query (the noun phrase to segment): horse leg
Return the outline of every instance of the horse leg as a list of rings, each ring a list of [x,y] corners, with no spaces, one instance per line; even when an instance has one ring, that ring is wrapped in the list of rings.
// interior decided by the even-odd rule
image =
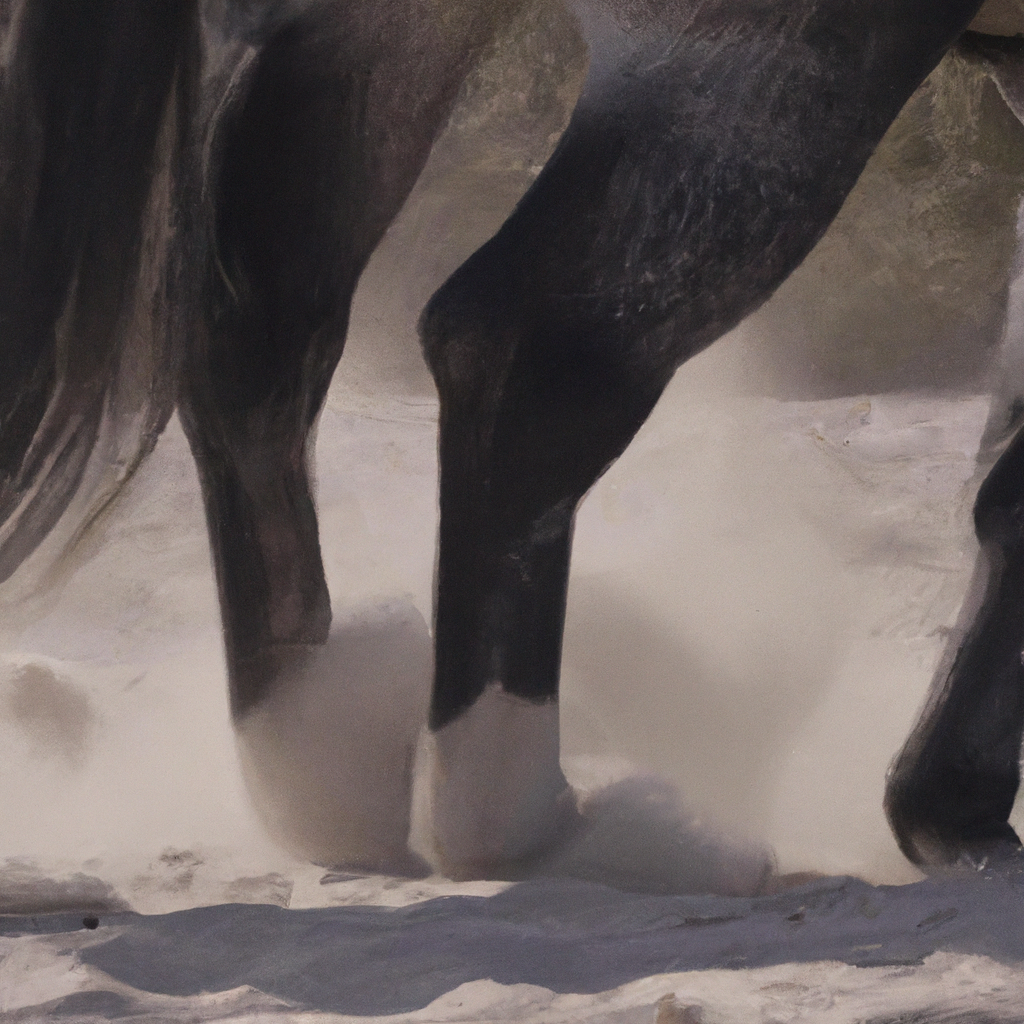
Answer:
[[[199,470],[224,626],[231,708],[236,725],[262,735],[260,722],[289,699],[313,664],[310,649],[327,641],[331,614],[308,466],[310,434],[343,347],[352,295],[362,269],[418,177],[472,57],[496,22],[491,12],[476,25],[439,19],[431,6],[413,3],[380,9],[379,5],[305,5],[306,13],[283,24],[275,22],[249,63],[240,71],[208,145],[207,188],[212,204],[206,291],[201,319],[185,362],[179,407]],[[335,846],[301,851],[322,862],[342,863],[349,853]],[[408,812],[399,842],[405,849]]]
[[[1020,781],[1020,756],[1024,722],[1024,443],[1022,431],[998,461],[979,490],[974,516],[981,551],[959,626],[933,685],[932,694],[920,721],[890,770],[885,807],[901,849],[910,860],[922,866],[983,865],[992,862],[1020,860],[1022,843],[1008,822]]]
[[[1020,862],[1022,846],[1009,821],[1020,782],[1020,760],[1024,721],[1024,439],[1019,430],[980,486],[973,516],[980,549],[972,583],[919,723],[890,769],[885,802],[886,811],[900,847],[910,860],[924,867]],[[1024,41],[1019,37],[990,36],[968,31],[958,42],[957,53],[982,67],[991,76],[1011,109],[1024,123]],[[1008,433],[1019,425],[1022,384],[1016,338],[1004,339],[1004,379],[998,383],[979,458],[982,470],[1004,444]],[[1011,318],[1019,282],[1011,283],[1011,305],[1005,330],[1020,329]]]
[[[541,858],[573,818],[573,803],[558,760],[557,689],[574,514],[579,501],[643,423],[675,369],[761,303],[800,262],[831,221],[887,125],[970,14],[967,3],[946,27],[886,6],[795,10],[755,26],[730,4],[679,13],[676,25],[664,11],[635,26],[613,18],[590,24],[591,73],[566,134],[548,165],[502,230],[455,273],[430,302],[422,318],[422,343],[440,394],[440,534],[435,632],[436,674],[431,709],[433,853],[445,872],[462,876],[516,874]],[[794,104],[793,96],[827,96],[829,102]]]
[[[180,414],[199,470],[223,618],[232,714],[239,718],[263,697],[288,653],[326,640],[330,611],[307,467],[306,441],[343,342],[347,306],[358,271],[342,206],[355,190],[345,163],[351,159],[353,110],[360,103],[349,82],[331,66],[304,60],[302,41],[285,32],[265,45],[254,61],[247,90],[215,128],[212,164],[206,169],[213,219],[202,324],[196,328],[183,368]]]

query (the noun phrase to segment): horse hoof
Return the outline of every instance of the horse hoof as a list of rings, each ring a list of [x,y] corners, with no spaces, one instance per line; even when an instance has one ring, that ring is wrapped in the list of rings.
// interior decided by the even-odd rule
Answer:
[[[413,759],[417,738],[426,716],[426,696],[429,690],[430,638],[424,618],[409,601],[398,601],[359,608],[337,623],[327,644],[301,652],[281,669],[275,685],[263,701],[234,723],[242,776],[259,819],[273,840],[296,855],[325,867],[417,877],[429,874],[421,860],[408,852]]]
[[[338,881],[361,875],[381,875],[416,880],[427,878],[433,873],[430,865],[420,856],[408,850],[394,850],[369,859],[357,860],[346,860],[318,864],[328,871],[324,878],[330,881]]]
[[[459,717],[427,737],[420,754],[426,762],[416,774],[424,778],[429,789],[425,848],[421,850],[442,874],[455,880],[522,878],[571,832],[577,815],[574,795],[559,765],[559,709],[555,703],[536,703],[510,694],[493,684]]]
[[[709,894],[750,897],[771,891],[778,877],[773,852],[759,844],[727,836],[686,810],[674,786],[655,776],[631,776],[596,791],[580,801],[578,828],[540,869],[546,874],[595,882],[624,891],[665,894]]]
[[[586,826],[577,809],[577,795],[568,787],[560,794],[543,834],[529,851],[516,857],[488,854],[456,860],[445,850],[435,845],[436,866],[445,877],[457,882],[488,880],[493,881],[518,881],[551,874],[551,864],[565,847],[571,845],[577,836],[585,830]]]
[[[989,876],[993,875],[1024,880],[1024,846],[1013,828],[1006,823],[1001,823],[1001,836],[980,840],[962,841],[959,846],[956,858],[946,870],[955,873],[973,872]]]
[[[927,822],[920,819],[910,820],[904,819],[892,822],[901,850],[914,864],[930,875],[977,873],[1024,877],[1024,845],[1014,829],[1006,821],[996,821],[983,824],[973,823],[969,826],[956,822]]]

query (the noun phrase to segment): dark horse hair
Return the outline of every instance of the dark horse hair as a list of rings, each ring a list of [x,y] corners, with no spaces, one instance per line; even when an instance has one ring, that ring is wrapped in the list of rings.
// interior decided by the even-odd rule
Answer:
[[[417,179],[469,69],[528,0],[145,0],[0,0],[0,580],[8,579],[52,530],[59,548],[74,542],[152,448],[176,408],[198,465],[222,610],[232,710],[239,723],[284,682],[300,653],[328,638],[330,609],[307,467],[307,442],[344,344],[352,295],[362,270]],[[440,519],[431,728],[437,743],[434,840],[439,864],[453,875],[493,875],[532,860],[573,813],[557,758],[557,689],[573,523],[577,504],[644,422],[675,370],[763,303],[819,241],[898,111],[978,13],[978,0],[579,0],[591,67],[571,120],[552,157],[507,221],[432,297],[420,322],[423,351],[440,393]],[[1014,441],[981,490],[976,518],[983,551],[971,620],[890,780],[887,809],[904,852],[919,864],[1017,860],[1021,847],[1007,820],[1017,788],[1024,707],[1020,653],[1024,638],[1024,441]],[[963,45],[998,69],[1014,65],[1020,44],[972,36]]]
[[[0,363],[0,579],[7,579],[42,541],[79,494],[81,502],[63,545],[71,544],[151,450],[174,408],[178,362],[172,337],[167,263],[172,231],[171,154],[179,145],[174,136],[192,15],[188,4],[157,2],[143,17],[124,4],[68,5],[7,2],[3,5],[4,60],[0,82],[0,245],[0,319],[3,335]],[[141,52],[152,57],[144,72],[138,67]]]

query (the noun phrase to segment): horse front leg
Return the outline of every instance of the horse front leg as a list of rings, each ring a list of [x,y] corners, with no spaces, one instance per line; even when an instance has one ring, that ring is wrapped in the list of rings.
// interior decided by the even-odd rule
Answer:
[[[929,701],[919,723],[890,770],[884,806],[901,849],[911,861],[925,868],[997,866],[1017,870],[1024,864],[1024,849],[1009,821],[1020,782],[1020,760],[1024,723],[1024,433],[1019,433],[981,486],[975,508],[975,523],[981,551],[954,640],[935,679]]]
[[[241,720],[272,692],[286,662],[303,648],[325,642],[330,624],[330,604],[319,548],[317,521],[309,480],[307,440],[343,346],[349,302],[360,268],[351,237],[350,178],[362,152],[349,153],[351,124],[363,101],[341,70],[322,59],[312,27],[292,24],[268,39],[247,67],[201,147],[208,153],[204,169],[208,222],[196,227],[206,245],[205,278],[183,371],[180,411],[199,470],[222,609],[233,718]]]
[[[1020,781],[1020,760],[1024,718],[1024,433],[1018,433],[985,477],[975,505],[975,525],[980,547],[974,578],[919,722],[889,771],[885,808],[900,847],[910,860],[925,868],[996,865],[1016,871],[1024,861],[1020,840],[1009,822]],[[997,386],[979,460],[981,470],[1005,442],[1007,432],[1019,422],[1024,382],[1021,377],[1018,330],[1013,314],[1020,275],[1011,288],[1001,363],[1002,377]],[[959,41],[955,51],[991,76],[1013,113],[1024,122],[1024,41],[1018,36],[999,36],[968,32]]]

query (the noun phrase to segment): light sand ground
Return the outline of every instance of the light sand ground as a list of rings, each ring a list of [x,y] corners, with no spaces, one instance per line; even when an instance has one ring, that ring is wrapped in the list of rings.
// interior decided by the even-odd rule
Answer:
[[[722,394],[729,344],[683,373],[629,452],[589,496],[580,516],[566,641],[563,734],[567,770],[581,788],[594,792],[625,777],[612,818],[632,801],[642,809],[608,839],[604,855],[656,887],[665,865],[652,855],[666,817],[704,838],[705,859],[770,844],[781,869],[855,874],[877,884],[919,878],[897,852],[880,812],[885,767],[912,723],[965,587],[974,551],[968,523],[977,445],[989,406],[986,398],[869,397],[794,404]],[[13,588],[7,596],[0,765],[1,889],[6,910],[90,907],[103,916],[128,907],[146,913],[238,902],[292,907],[403,906],[445,895],[493,896],[502,884],[326,876],[268,840],[247,800],[227,715],[215,603],[194,476],[182,437],[174,425],[117,510],[72,564],[62,588],[33,602]],[[328,769],[354,778],[375,768],[345,691],[383,728],[416,729],[429,678],[429,606],[435,524],[434,405],[410,397],[372,400],[338,387],[320,424],[318,454],[323,541],[340,633],[377,638],[383,661],[396,634],[409,642],[381,702],[376,699],[373,652],[326,662],[306,697],[324,701],[318,740],[306,752],[315,797]],[[998,1019],[1019,1019],[1020,983],[1012,949],[987,950],[973,941],[901,967],[808,963],[841,955],[807,952],[750,970],[644,971],[621,983],[574,989],[525,981],[501,986],[485,970],[426,1001],[406,1020],[688,1021],[686,1006],[703,1006],[706,1021],[894,1019],[910,1009],[983,1007]],[[0,988],[10,1020],[81,1012],[87,1020],[134,1013],[141,1019],[349,1019],[321,999],[307,1015],[271,987],[237,988],[227,971],[208,995],[143,994],[141,977],[115,983],[75,952],[81,943],[103,942],[126,926],[114,923],[95,932],[5,939]],[[779,909],[734,898],[716,937],[744,957],[765,946],[757,920],[779,922]],[[911,900],[895,928],[920,938],[919,924],[946,911],[931,893],[920,907]],[[850,946],[847,923],[828,916],[819,935]],[[376,809],[356,780],[346,792],[371,822]],[[85,990],[119,991],[124,1002],[99,994],[58,1006],[57,997]],[[873,947],[871,918],[860,913],[860,947]],[[436,969],[428,944],[412,973]],[[627,914],[621,925],[623,951],[635,942]],[[703,862],[690,880],[699,889],[711,869]],[[948,897],[968,916],[974,896]],[[279,956],[282,976],[305,969]],[[578,883],[563,880],[554,891],[566,899]],[[1016,895],[1008,890],[1002,908],[1017,915]]]

